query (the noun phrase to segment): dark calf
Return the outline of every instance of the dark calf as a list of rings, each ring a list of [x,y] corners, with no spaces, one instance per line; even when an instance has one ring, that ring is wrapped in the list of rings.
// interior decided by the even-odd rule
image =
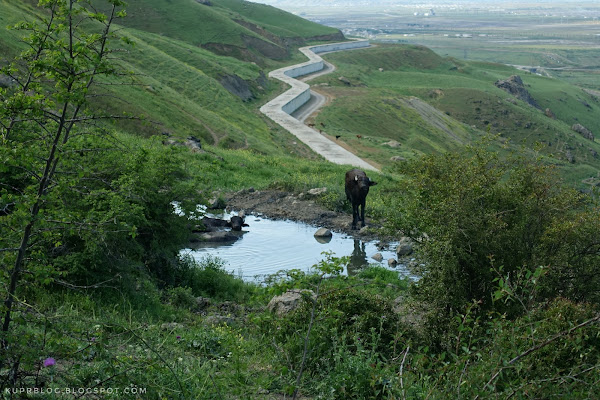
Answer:
[[[363,170],[354,169],[347,172],[345,176],[345,190],[348,200],[352,203],[353,216],[352,229],[357,229],[357,224],[358,220],[362,221],[362,226],[365,227],[365,207],[366,199],[370,186],[376,185],[377,183],[369,179]],[[362,208],[359,216],[359,206],[363,207]]]
[[[229,222],[230,226],[233,231],[241,231],[242,227],[246,227],[250,225],[244,223],[244,218],[240,216],[232,216]]]
[[[244,222],[245,216],[241,214],[237,216],[232,216],[229,221],[208,217],[203,217],[201,226],[196,226],[193,231],[196,232],[212,232],[220,230],[223,228],[230,228],[234,231],[241,231],[243,226],[244,227],[250,226]]]

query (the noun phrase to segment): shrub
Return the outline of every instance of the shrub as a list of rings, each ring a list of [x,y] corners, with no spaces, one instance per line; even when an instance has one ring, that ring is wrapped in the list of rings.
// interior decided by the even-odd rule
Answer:
[[[169,303],[176,307],[187,309],[189,310],[195,307],[197,304],[191,288],[185,287],[175,287],[168,290],[166,294]]]
[[[412,162],[404,163],[401,171],[406,175],[406,190],[397,196],[396,207],[390,207],[388,228],[395,232],[401,231],[420,242],[420,273],[422,278],[413,288],[418,298],[427,304],[428,329],[434,342],[441,344],[455,314],[462,313],[472,301],[479,302],[481,311],[496,310],[514,317],[523,312],[522,307],[514,302],[493,302],[492,296],[498,274],[493,267],[501,265],[504,276],[513,281],[518,277],[527,275],[522,271],[533,271],[540,265],[549,265],[548,277],[562,276],[569,271],[585,270],[586,274],[595,284],[575,288],[572,284],[576,277],[566,282],[547,280],[545,295],[551,297],[559,293],[573,295],[578,300],[595,298],[598,274],[590,274],[598,268],[597,252],[589,253],[587,259],[572,257],[595,243],[590,235],[577,235],[576,229],[590,233],[599,228],[598,219],[587,218],[585,223],[580,221],[587,212],[585,196],[563,185],[550,166],[523,156],[513,156],[502,160],[496,153],[479,146],[468,148],[462,152],[426,156]],[[586,228],[576,228],[573,224],[580,224]]]
[[[337,289],[319,297],[315,321],[310,334],[310,354],[306,369],[309,374],[324,374],[331,369],[334,345],[340,343],[341,338],[345,338],[344,345],[352,354],[358,354],[362,348],[369,348],[382,357],[390,357],[396,350],[396,341],[401,333],[400,321],[388,301],[374,294],[350,288],[351,289]],[[290,363],[297,367],[300,363],[304,349],[304,340],[311,316],[312,302],[307,300],[298,310],[280,319],[273,319],[267,331],[281,347]]]
[[[397,398],[398,385],[397,372],[394,364],[382,359],[381,355],[375,350],[376,344],[370,347],[364,347],[361,341],[356,339],[350,340],[358,345],[353,351],[344,337],[334,339],[332,353],[330,371],[319,379],[317,379],[316,394],[316,399],[382,399]]]
[[[558,299],[545,306],[538,306],[528,314],[511,321],[500,318],[491,319],[481,325],[492,335],[482,336],[473,343],[469,337],[464,337],[453,356],[453,363],[444,362],[438,358],[436,363],[438,380],[430,386],[434,398],[472,398],[511,397],[517,394],[526,394],[528,398],[594,398],[598,390],[597,374],[600,367],[600,331],[597,311],[588,305],[576,304],[564,299]],[[473,321],[462,327],[469,331],[474,326]],[[419,370],[424,363],[414,369]]]

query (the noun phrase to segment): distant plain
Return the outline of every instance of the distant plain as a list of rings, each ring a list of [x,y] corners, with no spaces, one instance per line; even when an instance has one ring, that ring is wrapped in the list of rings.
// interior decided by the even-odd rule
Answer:
[[[550,2],[518,3],[486,2],[431,5],[400,4],[392,5],[373,2],[365,6],[354,5],[334,6],[303,4],[301,8],[292,4],[298,2],[278,1],[276,5],[317,23],[341,29],[347,36],[366,37],[376,41],[425,45],[441,55],[463,59],[494,62],[512,65],[566,81],[593,90],[600,90],[600,56],[600,4],[591,2]]]

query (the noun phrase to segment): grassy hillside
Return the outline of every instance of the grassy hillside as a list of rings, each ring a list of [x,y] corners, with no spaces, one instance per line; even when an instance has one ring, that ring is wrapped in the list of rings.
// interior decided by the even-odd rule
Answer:
[[[269,82],[266,75],[270,69],[301,59],[292,49],[294,45],[300,45],[311,38],[325,39],[329,36],[336,38],[337,30],[322,26],[270,7],[240,1],[210,2],[210,6],[193,0],[172,2],[149,0],[134,0],[127,3],[127,17],[120,21],[124,26],[119,29],[119,35],[133,41],[133,46],[113,44],[125,50],[116,53],[122,70],[129,71],[131,76],[112,80],[99,88],[94,103],[110,115],[125,115],[143,118],[118,122],[115,126],[129,133],[145,136],[165,134],[179,139],[194,135],[204,143],[229,148],[250,148],[262,153],[275,154],[311,154],[304,145],[295,143],[291,136],[257,112],[258,107],[283,88],[277,83]],[[41,11],[35,7],[35,1],[10,0],[0,3],[0,48],[4,61],[16,55],[24,48],[19,39],[20,32],[4,29],[22,20],[35,20]]]
[[[195,0],[183,0],[175,2],[167,2],[160,0],[133,0],[128,2],[128,17],[123,24],[129,27],[184,41],[195,46],[202,46],[224,55],[229,55],[246,60],[261,63],[268,63],[268,59],[285,60],[290,54],[287,39],[296,37],[298,44],[310,38],[331,35],[341,38],[338,30],[317,24],[269,6],[238,0],[222,0],[199,2]]]
[[[468,142],[486,133],[499,135],[517,146],[524,145],[549,157],[550,161],[560,165],[565,176],[573,183],[581,186],[581,181],[594,176],[600,167],[600,143],[585,138],[570,128],[578,122],[597,135],[600,131],[600,123],[596,117],[600,111],[600,100],[585,91],[562,81],[538,76],[498,64],[460,61],[450,58],[442,58],[424,47],[404,45],[377,45],[379,47],[344,53],[332,53],[325,57],[338,67],[336,73],[316,81],[320,88],[334,98],[332,105],[319,114],[317,121],[326,125],[330,134],[340,135],[350,146],[357,146],[368,157],[378,150],[377,144],[393,139],[401,143],[400,147],[380,154],[379,162],[392,155],[410,156],[412,152],[426,153],[455,149],[458,144]],[[529,105],[494,85],[495,81],[507,79],[512,75],[520,75],[527,90],[539,105],[539,109]],[[443,116],[425,112],[422,101],[442,112]],[[547,108],[555,117],[546,115]]]

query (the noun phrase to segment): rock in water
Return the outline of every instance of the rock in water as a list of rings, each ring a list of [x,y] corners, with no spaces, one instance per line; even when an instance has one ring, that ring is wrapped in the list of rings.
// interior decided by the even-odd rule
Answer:
[[[318,238],[323,238],[332,237],[332,233],[329,229],[325,228],[320,228],[315,232],[314,236]]]
[[[413,250],[413,246],[412,242],[409,238],[405,237],[401,238],[398,245],[396,249],[396,253],[398,257],[412,254]]]
[[[381,253],[378,253],[374,254],[371,258],[379,262],[381,262],[383,259],[383,257]]]

